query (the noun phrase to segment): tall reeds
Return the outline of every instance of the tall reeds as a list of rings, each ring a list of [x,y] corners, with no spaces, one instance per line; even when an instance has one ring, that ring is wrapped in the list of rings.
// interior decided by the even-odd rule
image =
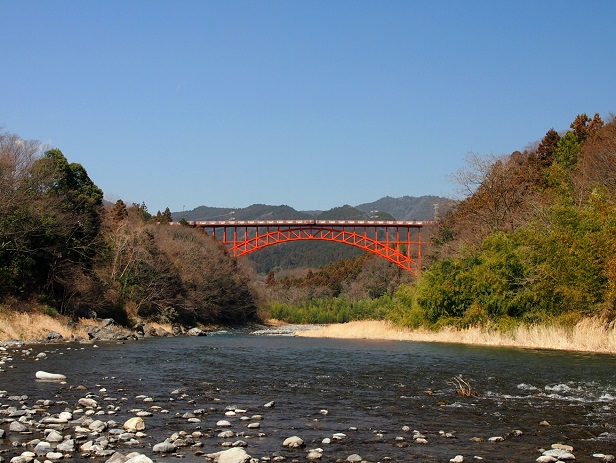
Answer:
[[[358,321],[341,324],[327,325],[320,329],[297,332],[297,336],[367,339],[404,340],[430,342],[457,343],[482,345],[565,350],[605,353],[616,353],[616,322],[606,323],[594,317],[582,320],[570,328],[556,325],[521,325],[507,332],[475,327],[461,329],[448,327],[437,331],[404,329],[385,321]]]

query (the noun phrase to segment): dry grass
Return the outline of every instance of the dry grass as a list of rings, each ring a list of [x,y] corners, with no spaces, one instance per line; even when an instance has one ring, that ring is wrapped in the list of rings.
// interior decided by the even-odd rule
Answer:
[[[436,332],[425,330],[407,330],[393,325],[384,321],[360,321],[341,324],[328,325],[320,329],[297,332],[296,336],[363,339],[403,340],[432,342],[457,343],[483,345],[567,350],[606,353],[616,353],[616,323],[607,324],[597,319],[584,319],[573,327],[547,326],[521,326],[511,332],[506,333],[478,328],[460,329],[446,328]]]
[[[87,338],[88,321],[81,321],[76,328],[68,326],[68,320],[62,317],[51,317],[47,315],[39,313],[12,312],[4,311],[0,313],[0,341],[18,340],[22,341],[26,341],[38,339],[46,339],[49,332],[54,331],[62,335],[65,339],[70,339],[72,335]]]

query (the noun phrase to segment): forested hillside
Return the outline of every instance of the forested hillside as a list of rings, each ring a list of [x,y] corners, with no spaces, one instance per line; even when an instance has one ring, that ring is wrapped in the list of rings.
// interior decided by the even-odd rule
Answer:
[[[597,317],[608,323],[616,318],[616,122],[613,117],[605,124],[598,114],[591,118],[584,114],[576,117],[569,130],[561,134],[551,128],[535,148],[500,157],[471,155],[466,168],[455,175],[467,197],[440,216],[425,269],[416,280],[404,282],[386,265],[371,272],[357,272],[355,265],[348,264],[333,271],[325,269],[295,278],[285,278],[275,274],[269,275],[270,309],[274,315],[290,321],[345,321],[363,318],[387,318],[405,326],[437,328],[444,325],[493,327],[506,330],[519,323],[554,322],[571,325],[586,317]],[[387,275],[377,291],[365,291],[378,281],[377,275]],[[373,274],[372,283],[358,276]]]
[[[35,308],[76,317],[94,313],[128,323],[142,319],[182,323],[237,323],[258,320],[261,312],[287,321],[324,322],[371,318],[389,319],[408,327],[483,326],[505,329],[520,323],[551,322],[570,324],[588,316],[607,321],[616,320],[616,120],[577,115],[569,130],[560,133],[551,128],[533,148],[503,156],[469,155],[467,167],[455,175],[466,198],[456,203],[425,199],[415,205],[424,209],[438,203],[438,219],[423,271],[416,277],[379,257],[366,255],[356,248],[332,243],[301,242],[269,247],[253,254],[255,262],[232,258],[216,241],[195,229],[170,223],[173,215],[168,209],[151,216],[144,204],[127,206],[121,201],[106,207],[102,203],[103,194],[80,164],[70,163],[59,149],[42,152],[39,143],[0,132],[0,310],[29,310]],[[242,209],[200,208],[196,219],[223,220],[311,218],[287,206],[255,205]],[[360,207],[343,206],[318,214],[322,219],[394,219],[404,198],[386,198]]]
[[[238,323],[257,320],[256,294],[245,271],[212,239],[194,229],[170,224],[169,210],[152,218],[144,204],[127,206],[120,200],[112,207],[103,207],[103,192],[92,182],[83,166],[69,162],[59,149],[42,152],[40,143],[21,139],[18,135],[0,133],[0,310],[42,310],[74,317],[91,316],[111,317],[123,323],[148,320],[192,325],[198,323]]]
[[[441,220],[430,267],[413,286],[412,308],[399,314],[405,323],[412,325],[452,323],[464,325],[493,322],[506,324],[511,318],[530,322],[555,318],[572,321],[584,316],[615,317],[616,287],[616,122],[613,117],[606,125],[597,113],[593,118],[583,114],[576,117],[569,131],[561,135],[551,128],[536,149],[498,158],[475,156],[469,159],[468,168],[458,174],[459,183],[469,191],[469,196]]]

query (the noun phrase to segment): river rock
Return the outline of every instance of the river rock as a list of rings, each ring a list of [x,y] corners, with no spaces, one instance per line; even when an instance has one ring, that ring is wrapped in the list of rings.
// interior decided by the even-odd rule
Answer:
[[[69,453],[73,453],[75,450],[75,441],[72,439],[67,439],[60,443],[56,446],[56,450],[63,452]]]
[[[143,431],[145,428],[145,424],[144,420],[140,417],[133,417],[126,421],[123,426],[126,431],[131,432]]]
[[[45,441],[39,441],[34,448],[34,453],[39,456],[43,456],[47,454],[48,452],[52,451],[52,447],[50,443]]]
[[[81,398],[78,400],[78,404],[83,407],[90,408],[96,408],[98,404],[97,405],[97,401],[91,398]]]
[[[300,437],[296,436],[291,436],[284,440],[282,445],[285,447],[292,448],[297,448],[302,447],[305,445],[303,440]]]
[[[62,435],[58,432],[54,430],[52,430],[46,435],[46,439],[48,442],[55,443],[62,442],[64,439]]]
[[[46,371],[37,371],[35,374],[36,379],[47,381],[66,381],[66,376],[61,374],[45,372]]]
[[[130,458],[127,459],[125,463],[153,463],[153,461],[147,456],[143,454],[137,454],[133,456],[130,456],[133,454],[129,454]]]
[[[88,428],[91,430],[99,433],[103,431],[107,428],[107,424],[100,420],[96,420],[89,424]]]
[[[52,452],[54,451],[50,452],[45,455],[46,459],[54,461],[63,459],[64,455],[60,452]]]
[[[171,453],[175,451],[177,447],[176,448],[176,444],[169,442],[163,442],[155,444],[152,448],[152,451],[156,453]]]
[[[128,458],[119,452],[114,452],[111,456],[105,463],[125,463]]]
[[[449,460],[450,462],[451,463],[461,463],[465,460],[464,459],[463,455],[456,455],[455,457]]]
[[[206,458],[213,460],[217,463],[245,463],[249,461],[251,457],[243,448],[239,447],[235,447],[230,449],[215,453],[206,455]]]
[[[317,460],[322,458],[323,454],[322,449],[312,449],[308,451],[306,458],[309,460]]]
[[[362,461],[362,457],[360,455],[356,454],[352,454],[347,457],[346,461],[353,462],[360,462]]]
[[[231,427],[231,423],[227,420],[219,420],[216,424],[217,427]]]
[[[543,452],[542,456],[553,457],[557,459],[555,460],[575,460],[575,456],[571,453],[569,451],[557,448],[555,449],[548,450],[544,452]]]
[[[16,432],[28,432],[28,427],[22,423],[18,421],[14,421],[10,423],[9,427],[9,431]]]
[[[551,447],[553,449],[558,449],[563,450],[567,452],[572,453],[574,449],[572,446],[564,444],[558,443],[554,443],[556,444],[552,444]]]
[[[107,319],[102,321],[100,325],[92,328],[88,332],[89,339],[93,341],[118,341],[132,339],[137,337],[132,332],[124,328],[117,326],[113,320],[114,319]]]
[[[47,340],[50,341],[58,341],[64,339],[64,337],[59,333],[54,331],[50,331],[47,336]]]
[[[207,332],[199,328],[195,327],[187,331],[186,335],[189,336],[206,336],[207,334]]]

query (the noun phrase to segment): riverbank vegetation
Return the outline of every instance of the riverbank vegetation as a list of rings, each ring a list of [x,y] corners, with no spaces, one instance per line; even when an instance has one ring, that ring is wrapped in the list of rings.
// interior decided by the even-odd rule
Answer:
[[[246,270],[210,237],[191,228],[170,224],[170,211],[151,216],[144,204],[127,206],[119,199],[115,205],[103,205],[103,193],[89,177],[83,165],[69,162],[59,149],[43,149],[40,143],[22,139],[14,134],[0,133],[0,307],[3,313],[34,313],[57,314],[74,319],[85,317],[110,317],[125,325],[144,320],[186,325],[243,323],[257,320],[257,296]]]
[[[329,322],[372,319],[389,320],[402,327],[437,331],[444,326],[464,330],[472,327],[509,334],[523,326],[548,325],[571,329],[589,318],[612,329],[616,313],[616,123],[613,117],[605,124],[598,114],[591,118],[584,114],[577,116],[566,133],[549,130],[540,142],[506,156],[488,156],[470,155],[467,168],[455,175],[464,197],[456,207],[440,218],[432,236],[432,245],[425,269],[415,281],[391,280],[392,269],[368,272],[372,284],[382,275],[389,284],[372,286],[376,291],[355,292],[351,290],[362,270],[335,275],[342,282],[337,293],[326,285],[311,285],[314,274],[300,280],[284,279],[279,283],[293,288],[307,299],[300,302],[273,297],[277,304],[270,303],[272,315],[292,322],[317,321]],[[328,295],[339,299],[336,303],[314,296],[316,287],[328,289]],[[336,313],[330,307],[340,307]]]
[[[103,204],[103,194],[79,164],[70,163],[58,149],[44,150],[39,143],[0,132],[0,307],[3,312],[27,312],[38,306],[40,311],[76,319],[83,317],[110,317],[127,325],[140,321],[183,324],[237,324],[272,318],[292,323],[343,323],[359,320],[376,320],[421,332],[441,333],[451,331],[457,339],[468,339],[467,331],[505,337],[526,346],[519,334],[540,338],[533,330],[546,326],[563,339],[582,327],[599,324],[612,334],[616,317],[616,120],[578,115],[565,133],[550,129],[542,140],[507,156],[469,155],[467,167],[454,176],[463,194],[452,210],[442,212],[431,232],[431,243],[420,274],[416,277],[375,256],[361,254],[315,269],[279,268],[259,277],[248,260],[232,258],[216,241],[197,230],[172,223],[169,209],[151,216],[144,204]]]

